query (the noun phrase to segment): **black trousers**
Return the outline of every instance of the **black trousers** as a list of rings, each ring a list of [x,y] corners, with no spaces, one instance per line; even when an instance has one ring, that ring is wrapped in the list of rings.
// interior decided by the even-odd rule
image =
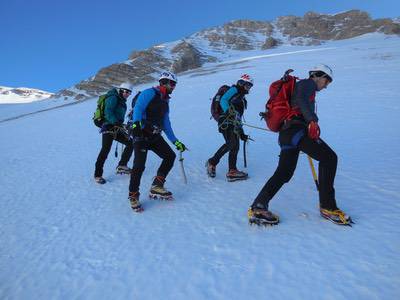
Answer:
[[[318,173],[319,187],[319,199],[321,208],[330,209],[332,210],[337,208],[335,197],[334,182],[337,166],[338,159],[336,154],[324,141],[320,139],[316,141],[309,138],[304,130],[303,135],[296,147],[287,148],[282,145],[278,166],[274,174],[266,183],[254,201],[252,206],[259,204],[266,206],[268,209],[268,203],[285,183],[289,182],[293,175],[296,167],[300,151],[304,152],[314,159],[319,161]],[[291,134],[289,129],[289,131],[280,132],[280,141],[285,140],[287,134]]]
[[[237,169],[237,159],[238,153],[240,146],[240,142],[238,134],[235,131],[233,126],[229,126],[226,130],[221,131],[225,140],[225,144],[222,145],[217,151],[212,158],[208,159],[210,163],[215,166],[219,163],[221,158],[229,151],[228,161],[229,165],[229,169]]]
[[[165,178],[168,174],[172,168],[176,157],[175,153],[161,135],[159,134],[150,137],[145,139],[141,141],[136,141],[134,144],[134,162],[132,171],[130,179],[129,190],[131,192],[138,192],[142,175],[145,168],[145,162],[146,164],[148,150],[152,151],[162,159],[162,163],[157,171],[157,176],[161,176]]]
[[[133,149],[133,144],[129,137],[123,130],[117,130],[115,134],[112,130],[102,133],[102,147],[98,155],[97,160],[95,166],[95,172],[94,176],[99,177],[103,175],[103,167],[106,160],[111,149],[113,141],[115,140],[125,145],[126,146],[124,149],[119,162],[117,165],[126,166],[129,160],[132,155]]]

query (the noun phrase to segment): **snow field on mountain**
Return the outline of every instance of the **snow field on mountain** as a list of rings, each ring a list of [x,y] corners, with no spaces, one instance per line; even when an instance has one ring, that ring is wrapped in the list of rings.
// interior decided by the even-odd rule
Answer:
[[[160,161],[153,153],[149,154],[141,186],[141,198],[145,211],[140,215],[131,211],[127,197],[129,177],[114,174],[118,159],[114,158],[115,143],[106,162],[104,176],[109,182],[101,187],[93,182],[94,163],[100,147],[101,138],[91,120],[96,104],[96,99],[0,124],[0,171],[1,200],[0,205],[0,299],[250,299],[254,298],[287,299],[396,299],[400,293],[400,201],[400,157],[400,136],[398,132],[400,53],[400,38],[375,34],[344,41],[328,43],[324,47],[333,49],[259,58],[219,65],[212,65],[181,75],[170,104],[172,125],[177,136],[191,150],[183,153],[188,185],[184,185],[178,160],[167,179],[167,187],[175,194],[173,202],[149,200],[146,195]],[[270,209],[281,216],[281,224],[268,228],[249,226],[247,222],[247,209],[263,185],[275,170],[279,152],[276,134],[245,127],[245,131],[256,141],[247,146],[249,181],[230,183],[226,181],[227,157],[217,166],[217,177],[211,180],[205,176],[204,163],[222,143],[222,136],[217,133],[216,123],[209,119],[210,99],[220,85],[234,83],[242,73],[250,73],[256,80],[248,99],[248,109],[245,114],[246,123],[264,128],[257,115],[264,107],[269,83],[279,78],[287,68],[293,68],[298,76],[305,77],[309,68],[320,61],[332,66],[335,75],[334,82],[317,96],[322,137],[339,155],[339,166],[335,183],[338,206],[352,216],[356,223],[352,228],[335,225],[319,217],[317,195],[306,156],[301,154],[295,175],[289,184],[285,185],[271,202]],[[243,168],[242,148],[238,160],[238,167]]]
[[[53,95],[51,93],[37,89],[25,88],[24,87],[14,88],[0,86],[0,104],[5,104],[9,103],[13,104],[17,103],[21,104],[25,103],[29,103],[48,98]]]

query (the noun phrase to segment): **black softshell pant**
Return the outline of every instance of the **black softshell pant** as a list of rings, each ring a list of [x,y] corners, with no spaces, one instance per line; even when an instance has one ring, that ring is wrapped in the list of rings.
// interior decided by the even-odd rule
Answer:
[[[316,141],[309,138],[304,128],[300,133],[301,137],[298,142],[297,146],[288,146],[288,141],[292,139],[294,131],[290,129],[280,132],[279,140],[281,145],[281,151],[278,166],[273,176],[269,179],[253,202],[253,207],[259,204],[268,207],[268,203],[285,183],[289,182],[295,171],[300,151],[304,152],[315,160],[319,161],[318,171],[319,189],[319,195],[320,207],[332,210],[337,209],[335,197],[334,182],[337,166],[338,159],[336,154],[324,141],[320,139]]]
[[[225,140],[225,144],[222,145],[217,151],[212,158],[209,159],[210,164],[215,166],[219,163],[221,158],[229,151],[228,161],[229,165],[229,170],[237,169],[237,158],[240,145],[240,142],[238,134],[235,131],[233,126],[229,126],[226,130],[220,130]]]
[[[140,141],[136,141],[134,144],[134,161],[133,168],[131,174],[129,188],[129,192],[135,192],[139,191],[140,182],[144,170],[147,157],[148,150],[152,151],[162,159],[162,163],[157,171],[157,176],[166,177],[172,168],[176,157],[175,153],[161,135],[158,134]]]
[[[102,147],[98,155],[97,160],[95,166],[95,172],[94,176],[99,177],[103,175],[103,167],[106,160],[111,149],[113,141],[115,140],[125,145],[126,146],[123,151],[121,158],[118,164],[122,166],[126,166],[129,160],[132,155],[133,149],[133,144],[129,137],[124,131],[115,129],[115,132],[112,128],[111,130],[103,133],[102,136]]]

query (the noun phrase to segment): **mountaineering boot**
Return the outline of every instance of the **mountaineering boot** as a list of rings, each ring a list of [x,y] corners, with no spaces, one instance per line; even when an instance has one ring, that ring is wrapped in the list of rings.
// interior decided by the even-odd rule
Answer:
[[[164,188],[165,178],[166,177],[160,176],[156,176],[154,179],[150,190],[149,197],[154,199],[167,200],[172,200],[173,198],[172,193]]]
[[[244,172],[240,171],[236,169],[231,169],[226,175],[227,180],[230,182],[240,180],[246,180],[248,178],[248,174]]]
[[[331,210],[320,208],[320,212],[321,216],[327,219],[336,224],[341,225],[346,225],[351,226],[351,225],[353,222],[350,216],[346,215],[341,209]]]
[[[106,182],[106,181],[103,177],[99,176],[100,177],[96,177],[94,178],[96,183],[101,184],[105,184]]]
[[[140,193],[138,192],[129,192],[129,194],[128,198],[130,201],[131,208],[136,212],[142,212],[144,210],[139,200]]]
[[[212,165],[209,160],[207,160],[205,165],[207,172],[208,176],[212,178],[216,177],[216,166]]]
[[[279,223],[279,217],[275,214],[269,211],[267,208],[260,205],[258,205],[254,207],[250,207],[248,210],[248,214],[249,224],[264,225],[275,225]]]
[[[131,174],[132,169],[126,166],[118,165],[120,166],[117,166],[116,170],[116,174]]]

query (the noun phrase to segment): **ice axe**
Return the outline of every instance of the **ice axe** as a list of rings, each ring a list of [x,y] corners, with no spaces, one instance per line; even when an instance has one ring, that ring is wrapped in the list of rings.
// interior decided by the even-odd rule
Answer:
[[[244,164],[244,168],[247,168],[247,160],[246,149],[246,145],[248,140],[253,141],[255,141],[251,138],[250,137],[249,135],[246,141],[243,141],[243,152]]]
[[[309,161],[310,166],[312,174],[317,190],[318,192],[319,190],[319,185],[318,180],[315,169],[312,158],[309,156],[307,156]]]
[[[244,168],[247,168],[247,162],[246,151],[246,147],[247,141],[243,141],[243,152],[244,164]]]
[[[179,154],[179,160],[181,168],[182,174],[184,181],[185,184],[187,184],[187,179],[184,168],[183,161],[184,159],[182,155],[182,151],[180,151]]]

